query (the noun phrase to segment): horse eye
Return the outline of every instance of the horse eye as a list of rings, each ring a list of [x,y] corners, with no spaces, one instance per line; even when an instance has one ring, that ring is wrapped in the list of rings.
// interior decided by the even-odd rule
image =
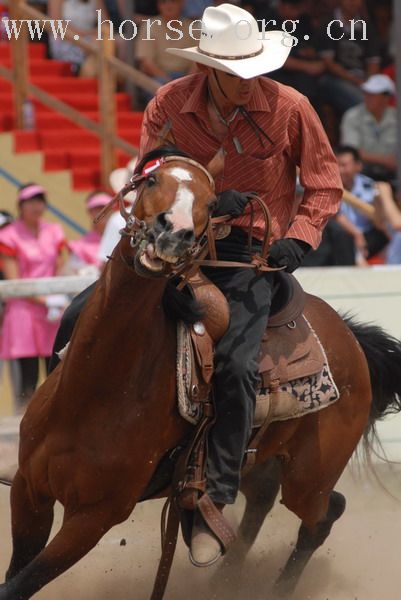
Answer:
[[[146,185],[147,187],[151,187],[155,185],[157,182],[156,177],[153,175],[149,175],[147,179],[146,180]]]

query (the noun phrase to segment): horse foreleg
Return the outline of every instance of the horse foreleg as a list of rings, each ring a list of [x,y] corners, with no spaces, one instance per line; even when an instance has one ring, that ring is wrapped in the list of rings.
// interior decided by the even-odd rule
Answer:
[[[26,481],[18,470],[14,478],[11,493],[11,512],[13,547],[13,552],[10,564],[6,576],[7,581],[13,577],[37,556],[46,544],[49,536],[53,521],[53,509],[54,501],[48,501],[40,503],[40,505],[33,507],[28,494]]]
[[[116,520],[115,506],[111,506],[103,504],[82,508],[71,514],[66,514],[63,524],[60,530],[48,545],[26,566],[14,577],[0,587],[0,600],[28,600],[40,589],[68,569],[89,552],[112,526],[125,518],[126,514],[120,519]]]
[[[332,491],[329,497],[328,508],[325,518],[313,525],[302,522],[298,533],[298,537],[296,545],[276,583],[276,591],[280,597],[288,597],[293,593],[298,581],[311,557],[318,547],[322,545],[331,532],[332,526],[337,519],[341,517],[345,509],[346,503],[344,496],[336,491]]]

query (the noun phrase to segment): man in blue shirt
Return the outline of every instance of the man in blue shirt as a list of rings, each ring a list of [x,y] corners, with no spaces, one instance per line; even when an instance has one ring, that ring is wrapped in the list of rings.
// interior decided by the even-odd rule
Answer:
[[[376,228],[372,221],[351,206],[343,202],[336,218],[337,222],[353,237],[356,254],[356,263],[361,266],[367,264],[367,259],[372,257],[379,253],[389,242],[389,238],[385,232]],[[344,188],[360,199],[368,204],[373,204],[375,197],[378,193],[374,180],[362,174],[361,175],[362,165],[359,153],[356,149],[350,146],[342,146],[337,149],[336,154]]]

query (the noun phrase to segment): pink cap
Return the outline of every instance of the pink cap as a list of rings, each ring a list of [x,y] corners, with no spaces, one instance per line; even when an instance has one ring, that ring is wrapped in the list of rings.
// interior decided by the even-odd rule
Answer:
[[[109,195],[105,193],[99,193],[90,197],[90,199],[86,202],[86,206],[88,210],[99,207],[103,207],[109,204],[109,203],[112,199],[113,198]]]
[[[37,184],[32,184],[18,192],[18,202],[20,202],[31,199],[39,195],[41,195],[45,196],[46,194],[46,190],[41,186]]]

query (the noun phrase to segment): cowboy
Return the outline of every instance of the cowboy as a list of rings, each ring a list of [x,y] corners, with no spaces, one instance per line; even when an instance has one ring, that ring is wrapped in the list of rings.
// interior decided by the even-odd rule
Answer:
[[[270,31],[261,36],[256,21],[249,12],[230,4],[206,8],[203,14],[199,46],[183,49],[168,49],[170,53],[197,63],[200,71],[162,86],[146,108],[142,131],[140,156],[168,140],[206,166],[221,148],[225,154],[224,170],[216,179],[216,188],[219,193],[217,214],[231,214],[231,234],[217,243],[218,258],[250,261],[252,253],[260,248],[265,226],[261,212],[253,206],[253,248],[248,248],[247,232],[251,219],[248,190],[253,190],[264,200],[272,216],[272,243],[270,251],[270,264],[292,272],[298,267],[307,251],[319,245],[322,231],[329,217],[337,213],[342,191],[337,164],[319,119],[307,99],[295,90],[262,76],[279,68],[285,63],[291,48],[292,38],[282,31]],[[230,306],[231,320],[228,330],[217,346],[215,357],[214,391],[217,418],[208,438],[207,493],[218,509],[234,502],[239,488],[241,466],[251,433],[257,377],[257,356],[269,315],[274,277],[271,272],[258,274],[252,268],[207,269],[207,275],[225,294]],[[210,566],[222,553],[221,545],[197,511],[193,528],[190,559],[197,566]],[[300,180],[305,189],[302,201],[295,207],[296,166],[300,166]]]

